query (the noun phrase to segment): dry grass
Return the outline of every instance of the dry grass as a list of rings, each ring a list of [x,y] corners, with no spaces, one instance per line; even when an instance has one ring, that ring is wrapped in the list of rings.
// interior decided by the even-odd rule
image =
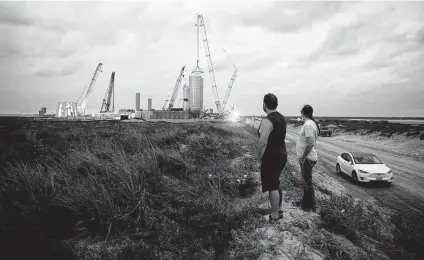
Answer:
[[[69,259],[210,259],[222,256],[232,238],[231,231],[239,229],[246,218],[254,212],[253,205],[240,203],[237,179],[242,177],[253,165],[247,163],[245,170],[230,168],[230,161],[242,155],[244,149],[252,149],[254,129],[243,127],[208,123],[186,124],[121,124],[114,122],[77,122],[73,123],[59,122],[48,124],[41,122],[33,122],[8,135],[6,142],[2,142],[0,188],[0,243],[4,254],[11,253],[18,259]],[[246,254],[255,254],[251,249]]]
[[[422,234],[424,234],[423,229],[423,220],[417,216],[414,220],[409,217],[405,218],[398,214],[390,215],[385,215],[377,209],[371,205],[366,205],[359,201],[356,201],[349,196],[343,195],[331,195],[330,199],[320,199],[318,203],[320,208],[320,215],[323,222],[322,227],[331,232],[342,235],[364,250],[366,256],[356,254],[359,258],[353,257],[353,254],[336,245],[331,238],[326,237],[324,245],[332,259],[403,259],[414,260],[422,259],[423,253]],[[338,252],[335,256],[334,252]]]
[[[145,124],[132,124],[116,122],[48,122],[37,121],[14,125],[13,131],[1,133],[0,148],[0,259],[10,259],[10,254],[16,259],[79,259],[83,260],[112,259],[255,259],[265,250],[257,242],[260,238],[252,231],[264,225],[262,215],[267,213],[257,207],[260,203],[250,196],[256,184],[247,173],[258,170],[253,160],[246,158],[238,162],[237,167],[231,167],[231,162],[247,153],[254,154],[254,143],[256,139],[256,130],[251,127],[220,123],[171,124],[167,123]],[[420,243],[423,232],[418,228],[419,220],[411,224],[400,217],[394,217],[391,222],[380,216],[379,212],[348,197],[330,195],[329,199],[319,199],[318,204],[323,225],[327,231],[315,232],[310,242],[327,255],[327,259],[384,259],[377,249],[385,251],[393,259],[420,259],[423,247]],[[288,163],[282,177],[282,184],[288,197],[299,197],[300,181],[294,166]],[[349,251],[331,232],[345,236],[362,249],[366,256]],[[244,195],[249,198],[241,198],[239,180],[245,180]]]

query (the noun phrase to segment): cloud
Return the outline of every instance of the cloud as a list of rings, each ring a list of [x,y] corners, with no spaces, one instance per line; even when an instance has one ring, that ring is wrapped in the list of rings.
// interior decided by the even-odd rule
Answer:
[[[415,33],[415,38],[418,44],[420,44],[424,45],[424,28],[423,26],[420,30]]]
[[[72,75],[78,71],[78,65],[73,65],[71,66],[59,67],[55,66],[57,67],[52,66],[47,68],[43,68],[37,69],[34,73],[35,76],[43,77],[46,78],[62,76],[68,76]]]
[[[0,10],[2,10],[0,13],[0,24],[7,25],[31,25],[33,21],[30,17],[28,17],[26,13],[20,11],[20,8],[24,7],[22,3],[14,3],[3,1],[1,2],[0,3]]]
[[[328,19],[332,15],[340,8],[340,2],[274,2],[270,4],[268,8],[243,15],[241,19],[242,24],[248,26],[260,26],[272,32],[279,33],[295,32],[303,28],[311,26],[315,22]]]
[[[248,1],[242,4],[231,1],[201,1],[201,4],[190,1],[168,2],[57,2],[0,2],[0,27],[0,112],[13,110],[38,111],[41,105],[53,110],[58,101],[75,100],[89,80],[98,62],[105,64],[88,102],[88,111],[97,112],[109,82],[110,72],[116,71],[116,96],[115,103],[117,108],[134,108],[134,94],[140,92],[143,106],[147,106],[147,98],[153,98],[154,108],[161,108],[166,97],[171,94],[181,67],[187,65],[184,83],[188,82],[188,75],[196,65],[196,12],[204,15],[219,94],[222,101],[233,71],[232,64],[221,49],[226,50],[238,69],[238,77],[232,90],[228,105],[235,104],[242,114],[261,114],[261,98],[265,92],[275,92],[281,101],[281,111],[286,115],[297,114],[302,103],[311,103],[320,115],[376,115],[388,114],[407,115],[417,113],[422,107],[418,102],[421,97],[424,53],[424,3],[363,2],[288,2]],[[204,99],[206,107],[215,108],[213,94],[203,44],[200,40],[200,65],[204,72]],[[358,108],[358,98],[364,103]],[[377,105],[374,100],[382,100]]]
[[[325,40],[318,49],[315,50],[307,59],[311,60],[315,60],[323,56],[337,55],[339,56],[356,54],[361,50],[362,44],[360,41],[358,31],[358,26],[353,26],[349,27],[332,29]]]

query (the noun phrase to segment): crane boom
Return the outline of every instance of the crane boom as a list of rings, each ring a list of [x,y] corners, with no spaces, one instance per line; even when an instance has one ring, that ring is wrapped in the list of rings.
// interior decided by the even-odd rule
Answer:
[[[165,110],[166,108],[166,106],[168,102],[168,100],[165,100],[165,102],[162,108],[162,110]]]
[[[92,91],[98,76],[101,71],[102,63],[99,63],[94,73],[90,83],[83,91],[77,101],[77,105],[79,106],[79,112],[80,114],[84,114],[85,110],[86,107],[88,102],[88,98]]]
[[[103,100],[101,109],[100,113],[113,112],[114,112],[114,103],[111,110],[110,108],[112,95],[114,95],[114,88],[115,76],[115,72],[112,72],[108,88],[105,95]]]
[[[225,110],[228,99],[233,85],[236,77],[237,75],[237,69],[234,65],[235,69],[234,72],[230,80],[229,86],[228,86],[227,90],[223,103],[222,108],[222,112],[226,111]]]
[[[182,80],[182,79],[184,76],[184,71],[186,66],[183,66],[181,70],[176,82],[172,95],[171,100],[170,100],[168,109],[169,109],[173,108],[177,94],[181,84]]]
[[[210,77],[216,105],[218,113],[221,112],[221,102],[220,104],[216,83],[215,78],[212,61],[211,58],[207,36],[206,29],[204,22],[203,15],[199,14],[198,15],[197,24],[198,28],[202,26],[202,32],[205,51],[209,72]]]
[[[232,88],[236,77],[237,77],[237,69],[233,61],[230,57],[225,50],[224,48],[223,50],[227,57],[230,61],[235,69],[233,74],[230,80],[229,86],[228,86],[226,94],[223,102],[222,113],[225,113],[226,105]]]

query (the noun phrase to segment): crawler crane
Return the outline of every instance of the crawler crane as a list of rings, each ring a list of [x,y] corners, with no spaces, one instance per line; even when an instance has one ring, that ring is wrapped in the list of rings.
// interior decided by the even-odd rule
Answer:
[[[102,103],[102,107],[101,108],[100,113],[103,113],[114,112],[114,98],[115,100],[114,93],[114,88],[115,76],[115,72],[112,72],[109,85]],[[111,106],[111,101],[113,95],[112,105],[112,109],[110,106]]]
[[[96,81],[100,72],[102,72],[101,69],[103,64],[101,63],[99,63],[93,75],[89,85],[86,86],[79,97],[77,101],[77,105],[78,115],[80,116],[84,116],[85,114],[85,110],[88,102],[88,98],[92,91],[94,87]]]

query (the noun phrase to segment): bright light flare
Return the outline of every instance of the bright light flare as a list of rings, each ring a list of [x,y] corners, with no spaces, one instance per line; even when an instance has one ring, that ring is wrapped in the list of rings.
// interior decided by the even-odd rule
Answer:
[[[239,118],[239,116],[237,112],[235,111],[234,111],[229,118],[229,120],[233,122],[237,122]]]

